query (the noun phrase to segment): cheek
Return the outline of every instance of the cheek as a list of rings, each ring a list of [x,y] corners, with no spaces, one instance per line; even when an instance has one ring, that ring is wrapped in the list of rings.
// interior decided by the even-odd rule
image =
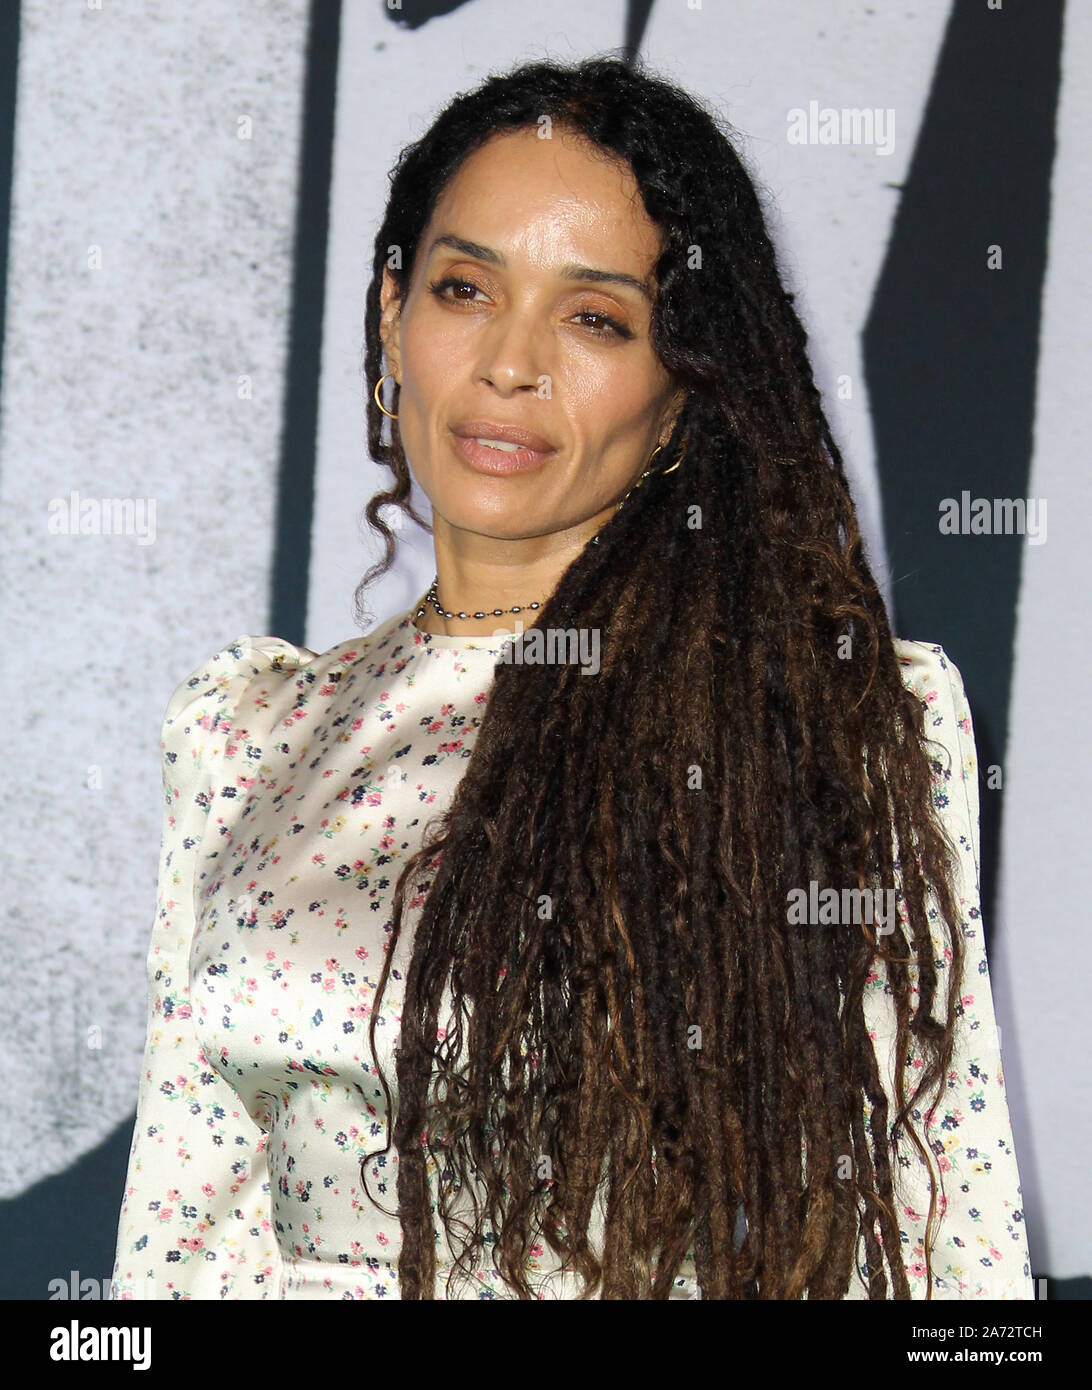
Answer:
[[[412,470],[421,479],[427,478],[434,444],[433,434],[449,416],[448,404],[453,380],[452,364],[455,359],[455,347],[450,341],[451,334],[422,323],[418,315],[403,331],[403,366],[399,406],[399,426],[402,445]]]
[[[590,448],[607,455],[617,452],[631,453],[637,436],[646,434],[656,413],[658,384],[649,372],[635,366],[631,357],[626,363],[598,360],[574,372],[565,386],[565,399],[569,402],[567,412]]]
[[[427,324],[423,319],[428,317],[417,314],[407,325],[403,333],[403,384],[416,399],[418,411],[429,411],[444,380],[450,378],[457,351],[450,332]]]

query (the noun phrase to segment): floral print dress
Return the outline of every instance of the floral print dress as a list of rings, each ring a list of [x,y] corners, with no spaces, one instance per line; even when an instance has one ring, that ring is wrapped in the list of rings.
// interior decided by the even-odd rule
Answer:
[[[505,638],[428,635],[414,627],[411,610],[320,655],[273,637],[239,637],[202,664],[170,698],[162,731],[164,815],[155,918],[148,956],[148,1028],[111,1288],[114,1299],[398,1299],[397,1153],[387,1143],[386,1103],[367,1037],[392,920],[392,894],[404,859],[420,845],[428,822],[449,805],[472,750]],[[973,731],[959,673],[937,645],[897,642],[904,681],[925,703],[927,730],[949,753],[936,763],[935,799],[962,860],[959,893],[966,953],[960,1040],[943,1102],[932,1116],[929,1138],[944,1175],[947,1206],[933,1251],[934,1297],[1032,1298],[1028,1251],[978,904],[978,796]],[[900,1160],[898,1217],[911,1293],[925,1297],[924,1233],[930,1195],[923,1162],[910,1153]],[[379,1059],[396,1105],[394,1053],[415,921],[428,881],[408,903],[375,1031]],[[437,1298],[513,1298],[489,1262],[447,1291],[451,1254],[437,1221]],[[866,1016],[891,1083],[889,1038],[895,1024],[881,966],[865,991]],[[576,1298],[583,1284],[558,1270],[550,1247],[534,1246],[530,1278],[541,1298]],[[670,1296],[701,1297],[689,1257]],[[853,1278],[848,1298],[867,1297],[861,1280]],[[360,1182],[360,1163],[367,1154],[368,1193]],[[941,992],[947,964],[938,950]],[[591,1232],[602,1230],[602,1200]]]

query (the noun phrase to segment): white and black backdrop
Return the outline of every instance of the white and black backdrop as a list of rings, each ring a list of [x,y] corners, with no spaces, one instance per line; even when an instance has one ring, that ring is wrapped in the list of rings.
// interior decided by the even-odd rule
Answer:
[[[366,452],[361,377],[364,293],[390,165],[451,95],[524,58],[640,53],[654,69],[698,93],[732,124],[768,207],[786,275],[810,333],[812,357],[898,636],[942,643],[966,679],[982,768],[982,900],[1034,1269],[1053,1297],[1088,1297],[1092,1208],[1085,1157],[1092,1142],[1086,905],[1087,718],[1092,651],[1085,626],[1092,503],[1085,444],[1092,433],[1086,331],[1092,315],[1090,98],[1092,8],[1059,0],[595,0],[201,0],[9,0],[0,7],[0,727],[3,735],[0,1170],[4,1239],[0,1296],[45,1299],[52,1279],[109,1277],[145,1031],[144,963],[154,911],[160,808],[159,726],[169,694],[200,661],[240,633],[274,634],[319,650],[353,635],[352,589],[377,552],[359,516],[379,477]],[[1039,534],[943,535],[939,502],[964,496],[1037,502]],[[371,599],[377,621],[408,605],[432,575],[430,537],[407,526],[398,565]],[[133,499],[136,522],[126,533],[84,534],[63,525],[86,500]],[[822,141],[823,109],[883,112],[870,141]]]

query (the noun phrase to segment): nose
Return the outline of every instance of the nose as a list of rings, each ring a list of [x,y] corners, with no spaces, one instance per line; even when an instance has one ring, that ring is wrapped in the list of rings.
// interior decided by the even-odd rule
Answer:
[[[522,390],[538,390],[543,382],[550,380],[545,343],[545,334],[541,333],[530,311],[508,310],[495,316],[483,338],[483,352],[479,367],[480,377],[505,395]]]

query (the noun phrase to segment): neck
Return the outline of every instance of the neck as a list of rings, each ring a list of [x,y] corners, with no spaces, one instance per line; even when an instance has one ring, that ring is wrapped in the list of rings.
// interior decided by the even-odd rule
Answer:
[[[424,603],[424,613],[414,621],[422,632],[446,635],[488,636],[495,633],[515,631],[518,622],[524,629],[534,623],[567,568],[613,512],[613,507],[576,527],[546,535],[510,540],[488,537],[454,528],[435,514],[433,519],[438,601],[445,611],[469,615],[465,618],[444,619],[428,601]],[[530,609],[530,603],[539,603],[539,609]],[[486,615],[480,619],[473,616],[480,611]],[[519,614],[510,612],[518,605]]]

